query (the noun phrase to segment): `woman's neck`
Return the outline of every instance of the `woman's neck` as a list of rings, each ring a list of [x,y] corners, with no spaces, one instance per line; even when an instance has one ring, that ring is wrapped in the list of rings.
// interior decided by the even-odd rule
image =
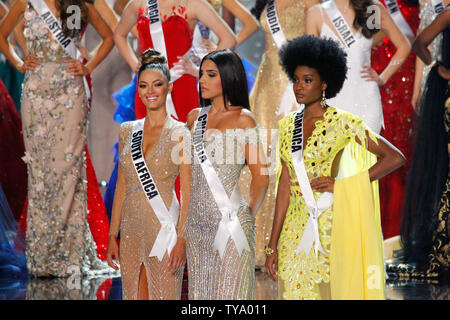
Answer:
[[[154,127],[159,127],[163,126],[167,117],[166,107],[164,106],[163,106],[155,110],[147,110],[147,114],[145,118],[145,124],[144,122],[145,127],[153,128]]]
[[[211,111],[213,111],[214,113],[223,112],[224,112],[228,109],[226,109],[224,101],[223,96],[220,96],[213,98],[211,102]]]
[[[321,117],[326,110],[326,108],[324,108],[320,105],[320,101],[317,101],[305,106],[305,111],[304,118],[312,118]]]

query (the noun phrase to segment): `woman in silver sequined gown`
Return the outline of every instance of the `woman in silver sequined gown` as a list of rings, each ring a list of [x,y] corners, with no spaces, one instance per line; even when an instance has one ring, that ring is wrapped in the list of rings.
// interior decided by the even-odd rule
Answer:
[[[84,149],[86,140],[89,107],[82,76],[88,74],[99,64],[112,48],[113,44],[111,31],[91,4],[82,2],[76,4],[82,9],[82,29],[72,30],[70,35],[77,45],[88,19],[99,33],[103,40],[96,53],[85,66],[71,58],[54,38],[47,26],[29,1],[21,0],[15,2],[0,28],[1,34],[9,34],[23,13],[25,21],[24,33],[27,41],[28,55],[23,61],[8,50],[8,43],[5,37],[0,37],[0,48],[11,63],[20,71],[25,73],[21,103],[22,123],[26,154],[24,158],[28,168],[28,196],[29,202],[27,218],[26,249],[28,272],[35,276],[46,276],[65,277],[74,273],[90,275],[113,271],[108,266],[100,261],[96,256],[95,244],[87,223],[87,199]],[[46,3],[61,24],[55,0],[47,0]],[[64,7],[60,12],[66,12]]]
[[[207,182],[201,166],[196,159],[193,146],[191,152],[191,194],[186,229],[187,253],[189,284],[189,300],[204,300],[255,299],[255,237],[254,214],[264,198],[267,189],[268,177],[263,172],[265,160],[258,128],[249,108],[245,71],[237,55],[228,50],[212,52],[203,59],[200,69],[201,102],[203,106],[212,104],[208,116],[210,127],[206,130],[204,142],[206,152],[229,198],[237,184],[242,170],[247,162],[252,174],[251,192],[252,196],[249,205],[241,196],[237,216],[251,251],[244,249],[239,253],[234,241],[229,236],[222,259],[213,245],[222,216]],[[195,109],[189,114],[187,123],[192,132],[200,109]],[[223,70],[231,68],[226,79]],[[249,155],[258,155],[255,160],[249,159]],[[236,82],[232,90],[230,84]],[[230,79],[231,75],[235,75],[235,79]],[[223,89],[220,81],[222,77]]]

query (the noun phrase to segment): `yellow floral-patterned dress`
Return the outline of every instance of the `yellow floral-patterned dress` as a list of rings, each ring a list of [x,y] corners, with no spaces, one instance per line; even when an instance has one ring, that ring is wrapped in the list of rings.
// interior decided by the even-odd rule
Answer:
[[[298,254],[296,252],[309,218],[309,214],[298,183],[293,165],[291,151],[292,137],[296,112],[290,112],[279,123],[279,157],[287,166],[290,177],[290,199],[283,227],[279,238],[278,247],[279,254],[278,259],[279,299],[331,299],[330,282],[330,261],[331,233],[333,222],[333,206],[324,211],[319,218],[319,235],[321,243],[327,254],[325,255],[320,252],[315,256],[313,248],[307,257],[303,251]],[[357,138],[366,146],[367,140],[366,132],[367,128],[361,119],[351,114],[329,106],[324,114],[323,119],[316,122],[316,126],[306,143],[303,153],[304,162],[308,176],[310,180],[325,176],[336,176],[338,161],[334,161],[344,147]],[[317,200],[322,193],[314,192],[314,196]],[[277,170],[279,175],[281,170]]]

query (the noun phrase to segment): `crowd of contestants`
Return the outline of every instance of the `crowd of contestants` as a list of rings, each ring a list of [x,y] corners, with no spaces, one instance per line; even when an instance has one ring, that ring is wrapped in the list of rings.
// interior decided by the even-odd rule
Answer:
[[[450,13],[448,0],[256,0],[250,11],[237,0],[117,0],[112,9],[106,0],[8,0],[0,5],[0,208],[0,277],[69,277],[76,267],[83,276],[121,276],[123,299],[181,299],[183,277],[188,280],[188,299],[255,299],[255,268],[264,271],[277,283],[279,299],[385,299],[385,275],[446,281],[449,271],[449,192],[450,68],[449,45]],[[132,81],[113,95],[118,105],[113,119],[120,124],[115,163],[103,200],[88,150],[87,130],[93,92],[91,75],[115,46],[134,74]],[[265,35],[265,50],[254,79],[247,61],[241,59],[235,50],[261,27]],[[92,53],[85,49],[82,36],[90,23],[101,38]],[[79,8],[79,28],[70,27],[73,4]],[[391,259],[385,260],[386,243],[399,247]],[[48,10],[59,24],[58,32],[49,28]],[[71,39],[75,49],[71,51],[55,39]],[[235,35],[235,17],[243,26]],[[370,25],[374,8],[378,25]],[[133,47],[131,38],[138,38],[138,48]]]

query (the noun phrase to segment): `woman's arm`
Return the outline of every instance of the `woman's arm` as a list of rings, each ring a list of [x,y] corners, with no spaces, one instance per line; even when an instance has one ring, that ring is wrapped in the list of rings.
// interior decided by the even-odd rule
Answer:
[[[289,172],[287,166],[283,160],[281,160],[282,169],[280,178],[278,184],[278,188],[276,197],[275,210],[275,214],[272,227],[271,236],[267,247],[275,251],[266,258],[265,266],[270,277],[275,281],[277,281],[277,277],[278,255],[277,248],[280,235],[286,217],[286,213],[289,205],[290,197],[290,177]]]
[[[406,160],[402,153],[394,146],[381,136],[377,135],[377,142],[373,141],[366,130],[366,135],[368,143],[367,145],[367,149],[378,157],[378,162],[369,169],[369,175],[370,181],[378,180],[405,164]],[[330,177],[322,177],[311,180],[310,182],[312,190],[318,192],[334,192],[334,185],[335,179]],[[362,146],[362,141],[357,137],[354,139]]]
[[[124,201],[125,195],[125,190],[126,184],[125,177],[120,165],[118,167],[118,174],[115,191],[112,210],[109,238],[108,246],[106,255],[108,264],[110,266],[116,270],[118,270],[118,265],[113,262],[113,260],[119,261],[119,249],[117,239],[119,233],[122,216],[122,209]],[[122,154],[123,147],[124,143],[124,137],[121,131],[119,138],[119,155]]]
[[[39,61],[35,55],[27,55],[23,62],[14,50],[13,46],[9,43],[7,39],[10,34],[16,26],[23,14],[25,10],[26,6],[26,0],[17,0],[11,7],[9,12],[6,16],[2,21],[0,25],[0,50],[5,56],[8,60],[18,71],[23,73],[27,70],[33,70],[39,66]]]
[[[0,22],[1,22],[8,12],[8,10],[6,6],[3,2],[0,1]]]
[[[249,208],[253,215],[255,216],[265,197],[269,182],[267,165],[267,161],[264,152],[264,148],[261,142],[257,143],[246,143],[244,148],[246,163],[251,173],[252,177],[250,187],[250,199]],[[255,128],[257,124],[252,113],[249,111],[244,109],[237,123],[237,127],[244,129],[251,128]]]
[[[397,50],[387,66],[379,76],[373,69],[368,66],[366,71],[362,72],[367,74],[362,77],[370,81],[376,81],[379,86],[383,86],[399,69],[410,53],[411,46],[408,40],[399,29],[385,8],[381,3],[377,3],[378,8],[380,9],[381,17],[381,32],[385,33],[390,39],[397,49]]]
[[[140,6],[140,2],[137,0],[131,0],[126,6],[119,22],[114,33],[114,41],[116,45],[119,52],[134,72],[137,73],[139,67],[139,63],[138,59],[129,44],[127,40],[128,34],[133,27],[136,23]]]
[[[431,53],[428,49],[428,45],[432,42],[437,35],[450,26],[450,10],[446,10],[438,15],[433,22],[420,33],[415,40],[413,44],[413,49],[416,55],[428,66],[432,61]]]
[[[239,1],[235,0],[223,0],[222,3],[224,7],[228,9],[231,13],[243,23],[243,28],[236,37],[237,39],[237,47],[241,44],[254,33],[258,30],[259,26],[257,21],[254,17]]]
[[[305,19],[305,34],[314,36],[319,37],[321,32],[321,26],[323,22],[322,19],[321,7],[319,3],[310,7],[309,9],[305,8],[306,12]]]
[[[200,0],[190,0],[186,2],[188,5],[188,17],[190,16],[195,19],[202,22],[205,26],[211,29],[219,38],[219,42],[217,48],[219,50],[229,48],[235,48],[237,41],[235,36],[231,30],[210,5],[206,1]]]
[[[419,98],[421,88],[422,78],[424,68],[424,64],[422,60],[416,56],[415,61],[415,72],[413,88],[413,92],[412,96],[411,103],[414,109],[417,110],[417,106]]]
[[[86,67],[89,73],[91,73],[109,53],[112,49],[114,45],[113,36],[111,29],[105,21],[100,15],[93,5],[86,3],[88,9],[89,15],[89,22],[91,23],[102,39],[102,41],[96,49],[94,49],[92,55],[91,53],[92,58],[87,62]]]
[[[377,142],[373,141],[370,136],[368,132],[366,132],[368,143],[367,147],[370,152],[377,155],[378,159],[377,163],[372,166],[369,170],[370,181],[378,180],[390,173],[394,171],[405,164],[406,160],[402,153],[388,141],[382,137],[378,135],[377,138]],[[356,137],[356,141],[361,144],[361,141]]]
[[[190,159],[188,151],[186,149],[188,145],[186,139],[189,139],[189,132],[187,132],[179,141],[179,145],[182,146],[179,154],[180,164],[179,168],[180,184],[180,191],[181,195],[180,204],[180,214],[177,226],[177,235],[178,237],[177,242],[170,255],[169,264],[174,270],[183,266],[186,259],[186,246],[185,225],[188,214],[190,194],[191,192],[191,174]]]
[[[114,31],[119,21],[118,17],[106,0],[95,0],[94,2],[94,6],[99,13],[101,13],[101,15],[112,31]]]

